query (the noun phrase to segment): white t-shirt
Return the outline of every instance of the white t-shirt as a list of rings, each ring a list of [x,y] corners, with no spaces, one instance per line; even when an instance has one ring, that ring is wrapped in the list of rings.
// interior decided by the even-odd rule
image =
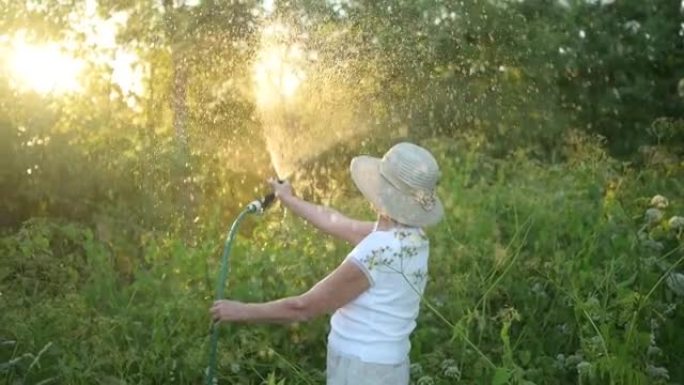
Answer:
[[[385,231],[373,231],[353,249],[346,259],[355,262],[364,272],[370,281],[370,288],[358,297],[335,312],[331,318],[331,330],[328,337],[329,346],[341,353],[358,357],[365,362],[384,364],[401,364],[407,359],[410,348],[409,336],[414,329],[419,311],[420,298],[426,285],[428,267],[429,241],[420,228],[402,228]]]

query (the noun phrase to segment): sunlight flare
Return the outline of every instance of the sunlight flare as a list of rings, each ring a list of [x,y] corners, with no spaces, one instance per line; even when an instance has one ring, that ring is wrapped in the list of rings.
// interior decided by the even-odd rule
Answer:
[[[78,92],[82,88],[79,79],[85,66],[84,62],[68,55],[61,50],[59,44],[32,45],[20,40],[14,42],[9,61],[9,66],[15,80],[19,85],[43,94],[52,92],[60,93]]]
[[[287,27],[279,24],[274,24],[264,28],[261,45],[254,68],[254,79],[256,90],[257,103],[263,108],[275,104],[282,103],[293,96],[305,78],[303,67],[303,62],[305,58],[305,53],[301,45],[295,42],[288,41],[291,33]]]
[[[129,14],[125,12],[116,12],[106,19],[99,17],[93,9],[89,9],[73,25],[73,34],[68,34],[58,41],[35,41],[31,30],[19,30],[12,34],[0,35],[0,63],[13,88],[32,91],[42,94],[62,95],[72,93],[86,94],[85,85],[91,83],[87,80],[102,76],[105,81],[109,80],[119,91],[112,94],[112,98],[122,97],[129,107],[138,108],[137,99],[144,94],[148,65],[139,56],[136,50],[117,43],[117,34],[128,22]],[[107,68],[111,70],[110,74],[105,73]],[[79,56],[71,55],[77,51]]]

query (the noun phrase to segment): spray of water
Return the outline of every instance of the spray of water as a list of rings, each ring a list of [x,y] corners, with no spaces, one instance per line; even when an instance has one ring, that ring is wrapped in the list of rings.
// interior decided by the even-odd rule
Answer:
[[[367,131],[367,126],[357,121],[352,105],[351,94],[330,72],[326,72],[331,66],[319,58],[317,52],[306,47],[306,39],[296,33],[284,23],[274,22],[263,28],[260,47],[254,67],[254,78],[255,94],[266,146],[273,166],[279,179],[287,179],[301,166],[310,162],[335,145],[353,138],[358,138]]]

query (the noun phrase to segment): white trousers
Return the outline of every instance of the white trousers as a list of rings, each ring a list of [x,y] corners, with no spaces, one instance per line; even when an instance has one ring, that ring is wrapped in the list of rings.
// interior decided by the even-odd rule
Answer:
[[[333,349],[329,347],[327,355],[327,365],[326,372],[327,380],[326,385],[408,385],[409,381],[410,367],[408,357],[405,362],[396,365],[369,363],[362,361],[355,357],[341,354]]]

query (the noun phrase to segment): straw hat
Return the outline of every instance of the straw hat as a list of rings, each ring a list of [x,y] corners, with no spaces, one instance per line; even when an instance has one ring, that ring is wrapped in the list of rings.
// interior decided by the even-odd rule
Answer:
[[[435,159],[429,151],[415,144],[403,142],[395,145],[380,159],[368,156],[358,156],[352,160],[350,168],[353,181],[364,196],[379,210],[393,219],[405,225],[421,227],[433,225],[440,221],[444,213],[443,205],[436,195],[435,190],[440,174],[439,167]]]

